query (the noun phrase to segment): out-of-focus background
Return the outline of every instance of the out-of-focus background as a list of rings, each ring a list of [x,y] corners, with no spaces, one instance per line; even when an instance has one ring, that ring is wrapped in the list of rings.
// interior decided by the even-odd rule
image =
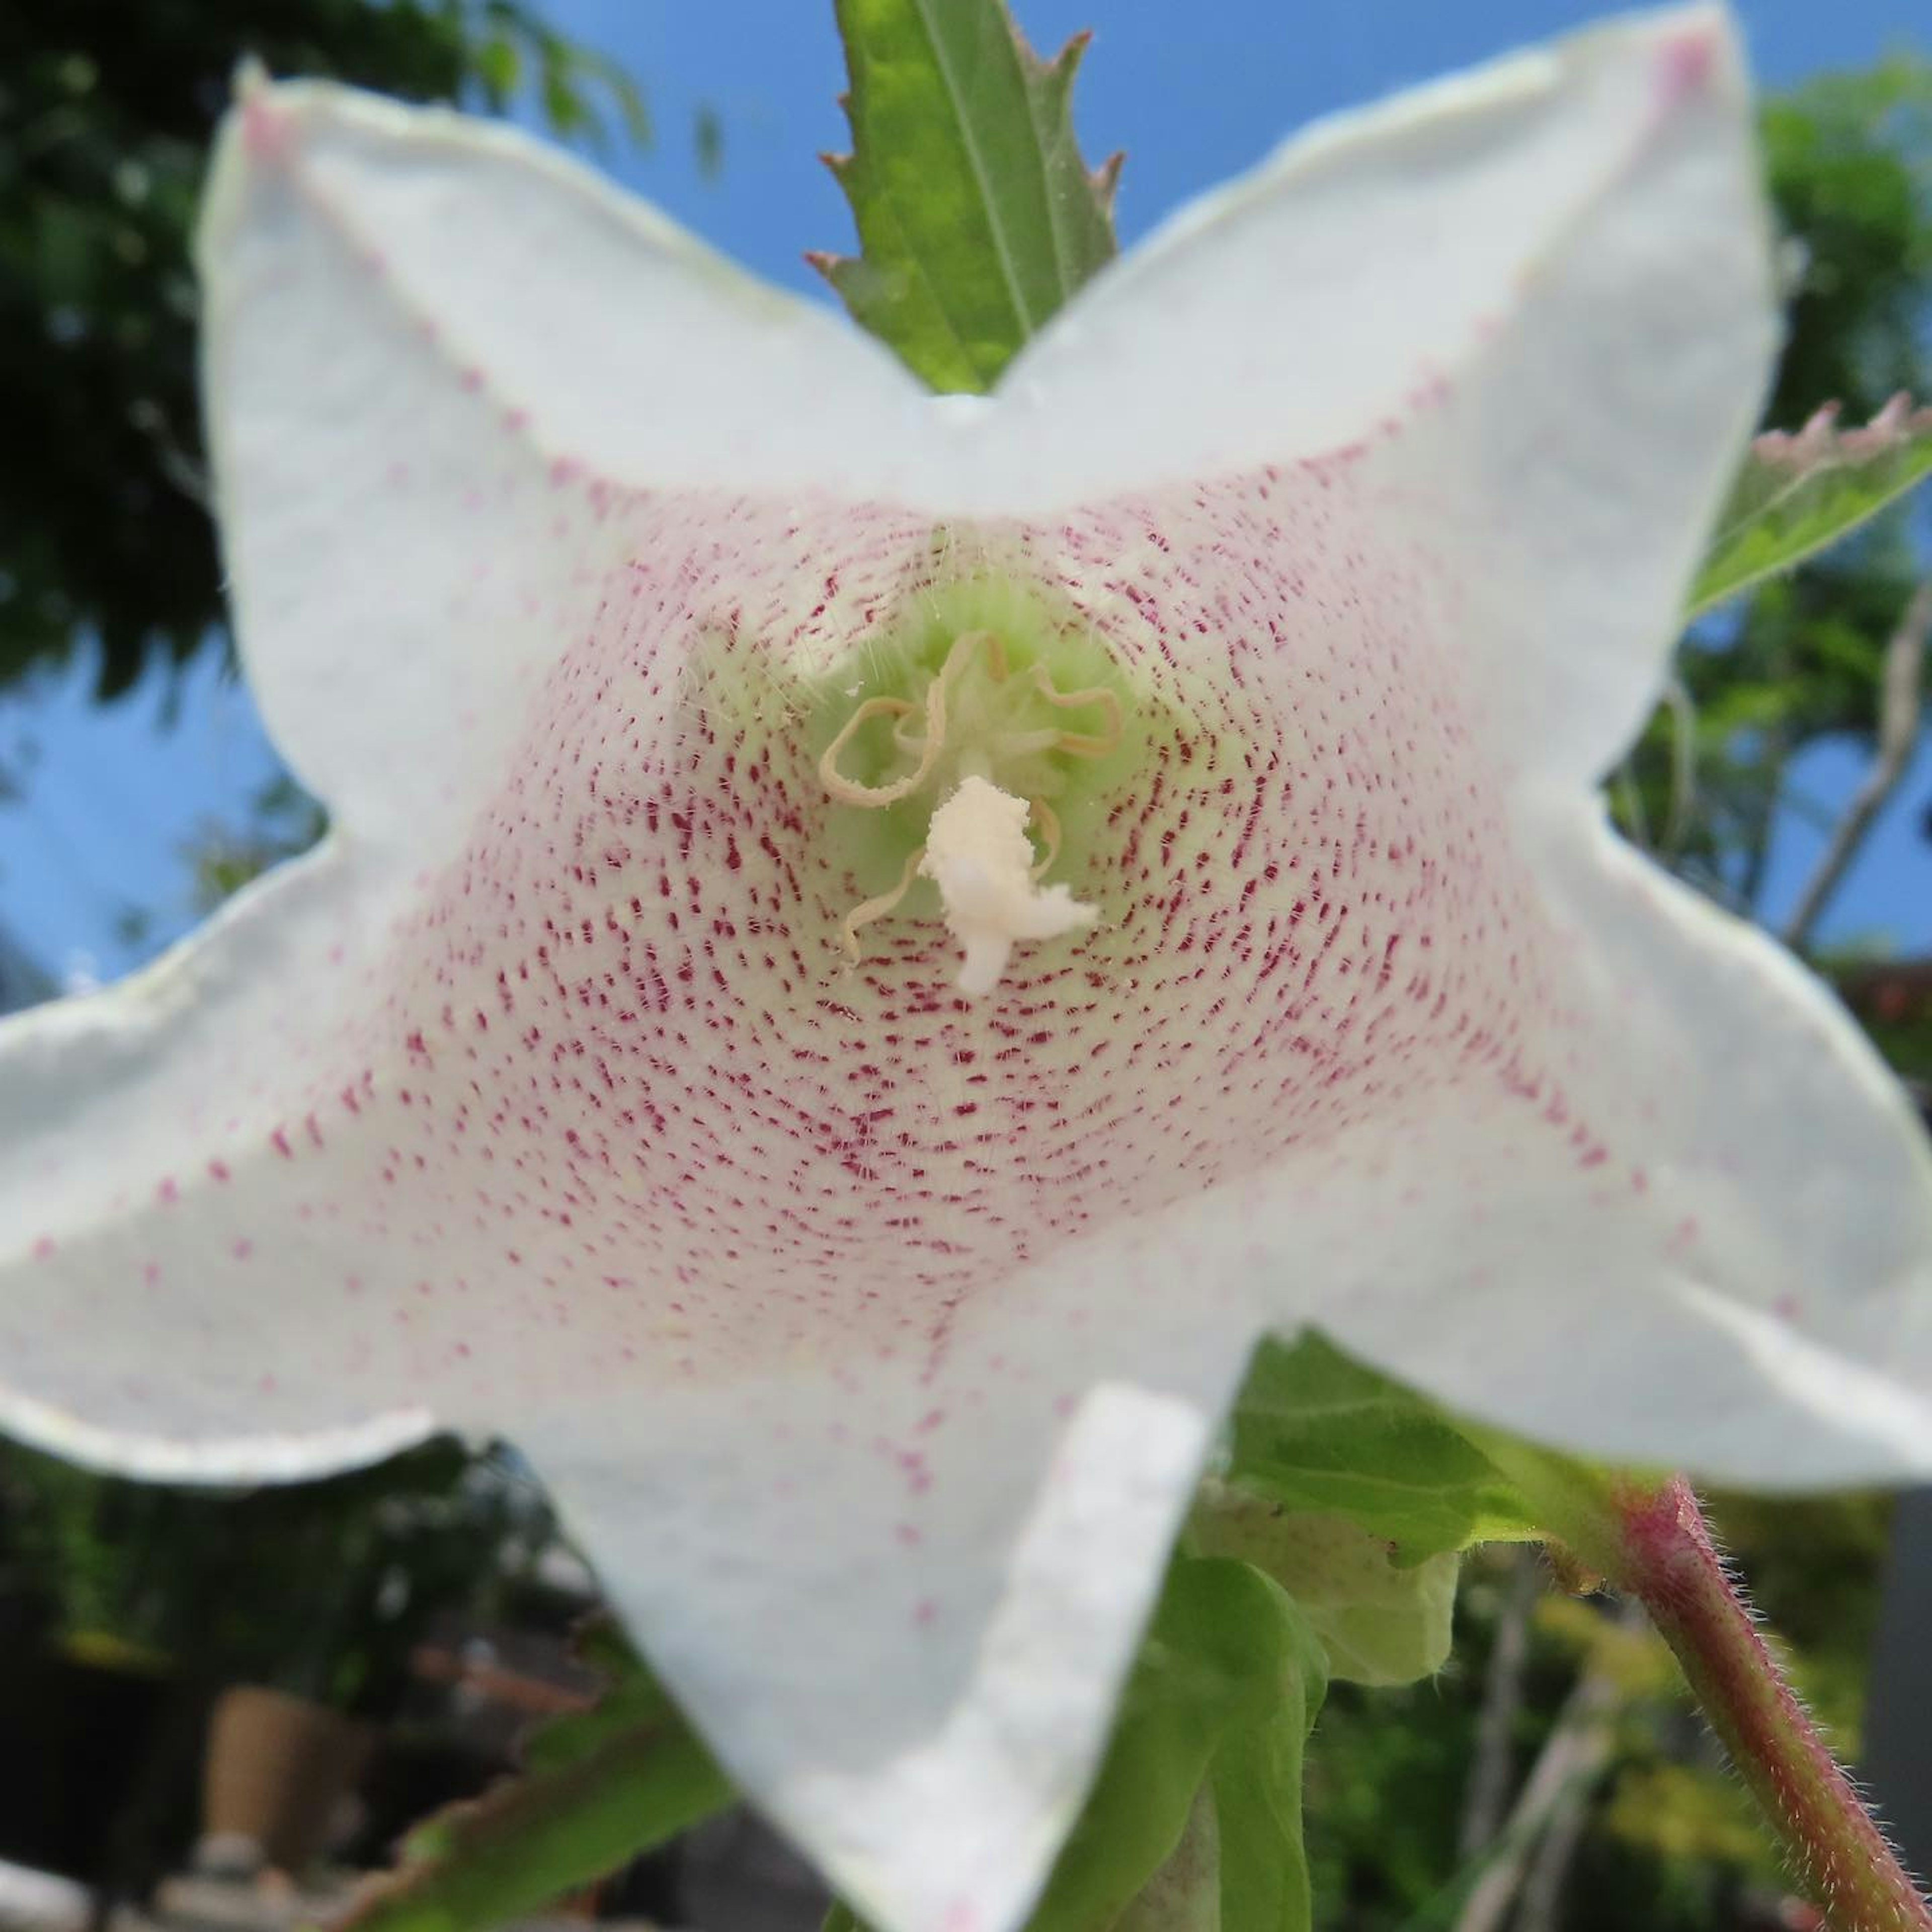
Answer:
[[[0,1009],[117,976],[144,963],[244,880],[319,836],[324,815],[279,766],[235,669],[205,495],[187,242],[208,138],[238,58],[507,115],[570,143],[761,274],[826,299],[801,251],[848,244],[849,220],[815,154],[842,146],[840,54],[826,0],[7,0],[0,13]],[[438,1444],[330,1484],[214,1496],[106,1481],[0,1442],[0,1925],[70,1926],[118,1909],[178,1926],[277,1927],[329,1895],[436,1804],[478,1790],[512,1762],[519,1727],[592,1690],[567,1637],[596,1591],[512,1453]],[[1558,1592],[1532,1555],[1471,1558],[1450,1667],[1412,1690],[1333,1694],[1312,1753],[1310,1837],[1320,1923],[1354,1932],[1586,1932],[1804,1924],[1652,1638],[1600,1604]],[[1923,1098],[1932,1072],[1932,737],[1915,711],[1882,732],[1888,660],[1898,712],[1913,590],[1932,574],[1932,490],[1826,560],[1720,615],[1685,643],[1678,695],[1610,788],[1624,829],[1708,892],[1792,939],[1828,974]],[[1862,420],[1900,389],[1932,394],[1932,75],[1922,0],[1748,0],[1742,10],[1761,74],[1768,183],[1790,238],[1792,338],[1766,420],[1792,428],[1828,400]],[[1118,212],[1124,244],[1308,118],[1587,18],[1574,0],[1227,0],[1179,11],[1160,0],[1021,0],[1022,22],[1041,45],[1096,27],[1078,106],[1088,152],[1128,151]],[[1723,1498],[1718,1514],[1805,1688],[1844,1750],[1862,1762],[1922,1868],[1932,1858],[1932,1505],[1853,1496],[1788,1503]],[[800,1868],[746,1820],[729,1820],[568,1909],[733,1931],[814,1924],[820,1902]]]

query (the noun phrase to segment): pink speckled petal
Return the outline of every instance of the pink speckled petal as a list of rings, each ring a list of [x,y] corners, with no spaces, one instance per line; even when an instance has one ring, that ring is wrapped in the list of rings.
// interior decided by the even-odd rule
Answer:
[[[334,1252],[350,1204],[333,1178],[316,1176],[326,1152],[320,1088],[336,1089],[332,1119],[347,1106],[328,1042],[361,990],[368,947],[382,931],[382,896],[338,841],[238,895],[207,928],[151,969],[108,991],[58,1003],[0,1022],[0,1427],[81,1460],[156,1478],[245,1480],[314,1474],[380,1456],[434,1427],[422,1390],[376,1367],[377,1342],[389,1315],[374,1313],[356,1256]],[[308,1177],[288,1188],[299,1161]]]
[[[1740,93],[1720,21],[1702,10],[1604,32],[1324,132],[1095,286],[988,405],[935,412],[872,349],[731,273],[518,140],[305,88],[256,94],[226,149],[208,227],[215,444],[247,650],[278,735],[337,812],[329,848],[245,898],[176,960],[122,989],[0,1030],[0,1417],[23,1432],[129,1467],[248,1474],[365,1454],[436,1420],[513,1436],[542,1469],[646,1646],[737,1774],[888,1932],[1002,1932],[1018,1918],[1076,1806],[1175,1519],[1252,1337],[1310,1319],[1450,1397],[1569,1443],[1796,1480],[1926,1472],[1924,1162],[1870,1059],[1798,974],[1667,889],[1596,827],[1585,782],[1648,689],[1695,536],[1762,380],[1768,311]],[[800,714],[861,674],[877,626],[986,572],[1030,585],[1107,646],[1133,698],[1138,761],[1066,819],[1060,878],[1100,916],[1091,930],[1020,949],[993,996],[961,998],[953,941],[934,917],[883,920],[848,968],[844,915],[881,887],[836,838]]]
[[[822,308],[786,297],[749,278],[656,213],[517,131],[316,84],[254,84],[222,135],[199,238],[206,297],[205,374],[225,547],[250,679],[280,748],[345,827],[377,842],[406,842],[413,867],[434,862],[502,768],[533,688],[578,628],[612,556],[608,527],[614,496],[626,490],[836,490],[854,500],[889,494],[934,446],[934,406],[892,358]]]
[[[1138,817],[1120,812],[1082,884],[1111,922],[1083,951],[1108,1018],[1090,1054],[1138,1106],[1086,1162],[1087,1238],[1070,1253],[1114,1310],[1150,1303],[1180,1280],[1204,1322],[1246,1297],[1257,1328],[1312,1321],[1389,1370],[1490,1420],[1586,1451],[1774,1484],[1912,1479],[1932,1468],[1932,1162],[1904,1095],[1829,997],[1768,941],[1708,909],[1606,832],[1589,794],[1490,757],[1442,560],[1382,494],[1379,465],[1400,471],[1400,438],[1385,452],[1108,506],[1033,537],[1126,661],[1170,688],[1196,728],[1156,750],[1162,781]],[[1186,640],[1212,634],[1226,657],[1204,679]]]
[[[1088,289],[1015,362],[1000,389],[1008,444],[1026,455],[1011,488],[1047,504],[1298,462],[1367,470],[1401,495],[1379,508],[1435,544],[1497,755],[1594,778],[1653,703],[1707,518],[1756,407],[1776,334],[1766,234],[1739,58],[1727,11],[1705,5],[1618,21],[1311,129],[1250,176],[1203,199]]]

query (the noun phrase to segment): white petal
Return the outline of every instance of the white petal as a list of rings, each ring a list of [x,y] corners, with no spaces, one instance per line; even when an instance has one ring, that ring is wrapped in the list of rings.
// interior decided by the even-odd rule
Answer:
[[[1467,602],[1456,618],[1482,677],[1504,755],[1592,777],[1621,747],[1653,702],[1695,556],[1761,397],[1775,334],[1766,227],[1738,56],[1726,11],[1702,5],[1614,23],[1316,127],[1251,176],[1198,202],[1087,290],[1014,364],[1000,391],[1007,495],[1049,504],[1277,466],[1371,470],[1432,534]]]
[[[651,210],[516,131],[315,83],[253,89],[222,134],[199,244],[206,292],[206,379],[222,526],[238,630],[250,678],[278,747],[343,825],[371,839],[408,839],[416,866],[433,862],[502,770],[532,687],[583,624],[611,555],[604,526],[612,493],[632,488],[874,494],[930,442],[931,404],[887,353],[826,310],[784,296],[746,277]]]
[[[361,1292],[361,1256],[331,1252],[343,1234],[344,1144],[333,1130],[352,1072],[336,1056],[338,1031],[358,1016],[371,956],[385,935],[384,895],[336,842],[238,896],[209,926],[148,970],[113,988],[34,1010],[0,1024],[0,1422],[8,1431],[85,1462],[158,1478],[243,1480],[294,1477],[371,1460],[428,1433],[436,1423]]]
[[[1260,1317],[1284,1333],[1312,1322],[1360,1354],[1484,1420],[1579,1453],[1766,1489],[1922,1481],[1932,1474],[1932,1153],[1904,1094],[1843,1012],[1783,951],[1658,874],[1575,807],[1552,812],[1540,850],[1553,943],[1568,956],[1548,994],[1526,973],[1514,989],[1529,1023],[1511,1034],[1504,1003],[1492,1009],[1494,1074],[1432,1083],[1404,1047],[1346,1066],[1332,1130],[1210,1198],[1178,1203],[1161,1222],[1112,1232],[1086,1248],[1081,1265],[1133,1294],[1184,1269],[1196,1293],[1254,1295]],[[1394,1090],[1377,1112],[1350,1107],[1346,1095],[1379,1078]]]
[[[55,1447],[147,1472],[243,1478],[322,1467],[438,1422],[512,1436],[551,1484],[646,1648],[747,1787],[885,1927],[1018,1917],[1076,1809],[1170,1535],[1249,1341],[1246,1304],[1218,1322],[1166,1282],[1138,1310],[1072,1276],[1009,1294],[1015,1258],[1118,1204],[1066,1181],[1142,1103],[1124,1088],[1070,1136],[1052,1125],[1063,1099],[1106,1091],[1097,1006],[1063,1034],[1050,1016],[1070,964],[1020,962],[1011,1007],[956,998],[956,946],[936,918],[899,935],[884,962],[848,973],[838,934],[859,887],[822,839],[812,758],[790,722],[786,679],[830,664],[933,566],[928,521],[892,512],[644,495],[613,506],[622,562],[598,587],[597,614],[524,706],[520,742],[457,858],[407,878],[353,835],[250,895],[154,974],[0,1031],[5,1418]]]
[[[1684,1463],[1712,1478],[1768,1486],[1921,1480],[1932,1470],[1932,1148],[1903,1090],[1836,1000],[1782,948],[1664,875],[1615,838],[1599,815],[1546,799],[1525,805],[1523,842],[1573,969],[1567,1073],[1579,1120],[1588,1114],[1606,1157],[1573,1179],[1600,1178],[1587,1196],[1598,1223],[1625,1220],[1636,1238],[1634,1252],[1606,1234],[1601,1250],[1572,1259],[1572,1276],[1597,1278],[1606,1304],[1629,1298],[1618,1346],[1586,1371],[1587,1418],[1566,1426],[1550,1393],[1520,1425],[1550,1438],[1569,1433],[1607,1455]],[[1648,1216],[1631,1215],[1607,1175],[1614,1148],[1628,1149],[1646,1178]],[[1445,1394],[1502,1415],[1493,1388],[1454,1389],[1438,1378]]]
[[[1155,494],[1056,520],[1034,542],[1137,677],[1165,665],[1163,695],[1191,724],[1159,808],[1117,809],[1070,862],[1106,916],[1079,961],[1107,1009],[1096,1022],[1070,1000],[1060,1034],[1121,1103],[1107,1111],[1090,1078],[1069,1078],[1062,1106],[1106,1144],[1106,1178],[1084,1190],[1085,1234],[1041,1268],[1074,1270],[1131,1300],[1176,1281],[1222,1310],[1244,1293],[1256,1328],[1318,1324],[1390,1371],[1492,1421],[1580,1451],[1775,1486],[1916,1480],[1932,1473],[1932,1157],[1904,1096],[1828,994],[1768,940],[1718,915],[1615,840],[1580,786],[1523,772],[1492,756],[1466,688],[1454,565],[1433,564],[1374,482],[1314,472]]]
[[[638,1402],[624,1436],[572,1444],[566,1425],[526,1436],[561,1508],[596,1552],[605,1586],[741,1780],[872,1924],[911,1931],[959,1924],[1004,1928],[1019,1923],[1082,1799],[1091,1760],[1211,1432],[1240,1355],[1210,1366],[1185,1324],[1166,1324],[1177,1352],[1160,1377],[1122,1386],[1081,1375],[1078,1397],[1027,1336],[1068,1313],[1060,1304],[968,1324],[936,1384],[924,1364],[865,1364],[838,1376],[746,1379],[730,1400]]]
[[[332,808],[328,850],[252,892],[156,970],[106,994],[36,1012],[0,1029],[0,1210],[25,1271],[4,1305],[0,1410],[21,1432],[125,1468],[219,1477],[316,1470],[376,1454],[430,1426],[418,1372],[426,1315],[370,1312],[359,1298],[390,1266],[356,1199],[370,1176],[350,1102],[388,1078],[398,1040],[369,1036],[394,921],[470,836],[560,656],[592,621],[629,537],[613,532],[614,473],[663,490],[735,479],[778,490],[813,477],[845,481],[928,418],[924,400],[888,356],[830,316],[755,284],[655,215],[515,134],[322,86],[253,88],[221,136],[201,232],[211,440],[242,657],[280,749]]]

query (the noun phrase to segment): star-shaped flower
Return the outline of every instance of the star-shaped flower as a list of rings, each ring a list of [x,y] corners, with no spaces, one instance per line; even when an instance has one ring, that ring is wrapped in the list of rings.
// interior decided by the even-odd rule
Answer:
[[[158,1476],[288,1477],[374,1456],[440,1424],[508,1434],[539,1468],[646,1648],[740,1780],[881,1925],[998,1932],[1023,1910],[1079,1799],[1167,1546],[1254,1339],[1310,1323],[1453,1404],[1553,1442],[1774,1484],[1932,1473],[1932,1184],[1904,1100],[1830,999],[1786,957],[1673,884],[1608,832],[1593,788],[1655,695],[1703,526],[1750,425],[1775,337],[1767,246],[1737,58],[1724,16],[1700,10],[1612,26],[1314,130],[1102,275],[1025,351],[988,403],[940,404],[832,314],[752,284],[662,219],[511,133],[308,85],[256,90],[224,137],[203,232],[212,435],[239,638],[272,731],[334,815],[332,836],[145,974],[0,1032],[0,1419],[80,1459]]]

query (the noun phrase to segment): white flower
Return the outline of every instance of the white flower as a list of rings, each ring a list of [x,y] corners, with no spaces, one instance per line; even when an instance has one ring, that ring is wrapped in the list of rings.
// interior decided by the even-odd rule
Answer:
[[[1653,700],[1706,520],[1749,430],[1774,338],[1765,226],[1730,29],[1702,9],[1615,26],[1314,130],[1096,280],[978,409],[943,408],[831,314],[754,285],[656,216],[511,133],[307,85],[256,92],[223,142],[203,233],[212,430],[236,619],[250,676],[282,750],[333,810],[332,836],[146,974],[0,1030],[0,1419],[84,1460],[162,1476],[290,1476],[375,1455],[441,1424],[509,1435],[539,1468],[644,1646],[739,1779],[882,1926],[998,1932],[1022,1914],[1080,1798],[1169,1538],[1254,1337],[1309,1322],[1453,1404],[1580,1450],[1778,1484],[1932,1474],[1932,1186],[1904,1100],[1828,997],[1786,957],[1676,886],[1608,832],[1592,788]],[[946,881],[946,802],[970,778],[1024,805],[1040,855],[983,931]],[[948,925],[1012,951],[968,997]],[[958,639],[988,634],[964,659],[932,757],[930,694]]]

